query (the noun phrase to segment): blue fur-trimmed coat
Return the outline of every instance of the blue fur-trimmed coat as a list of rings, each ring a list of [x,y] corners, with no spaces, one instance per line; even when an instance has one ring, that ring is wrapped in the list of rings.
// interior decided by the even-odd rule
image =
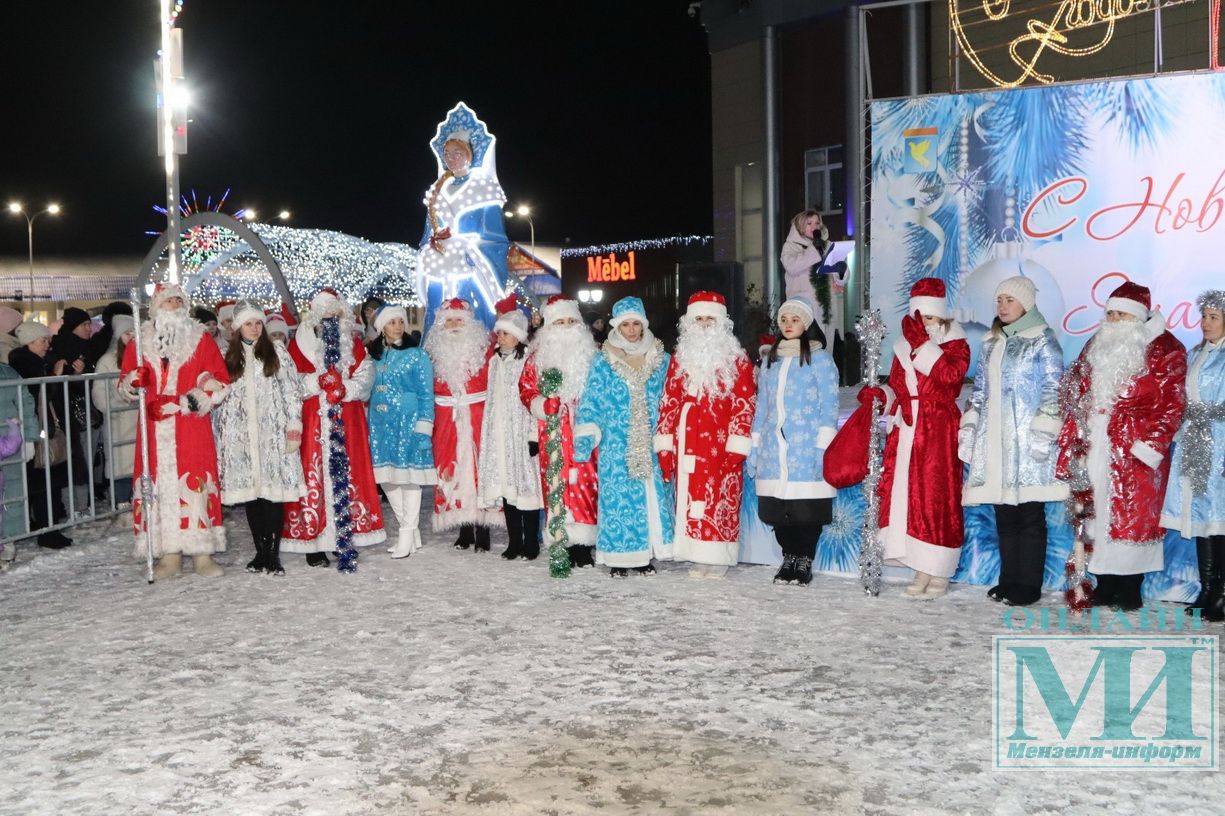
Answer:
[[[656,339],[639,370],[629,364],[621,351],[610,344],[593,361],[576,416],[574,436],[575,460],[588,462],[597,446],[599,478],[597,560],[611,567],[635,567],[649,565],[651,558],[668,559],[672,558],[675,508],[671,484],[665,483],[652,447],[670,357]],[[631,474],[633,459],[650,473],[648,478],[638,478]]]
[[[384,347],[380,358],[373,361],[375,376],[369,402],[368,417],[371,457],[375,478],[379,483],[428,485],[436,482],[432,449],[432,437],[434,413],[433,372],[431,361],[425,352],[418,348],[399,349]]]
[[[1161,518],[1161,527],[1178,531],[1183,538],[1205,537],[1225,534],[1225,397],[1225,341],[1214,345],[1205,343],[1196,347],[1186,380],[1187,406],[1183,422],[1174,439],[1170,473]],[[1207,459],[1206,490],[1197,495],[1188,476],[1185,458],[1190,445],[1204,443],[1193,426],[1202,423],[1210,440],[1210,449],[1199,454]]]

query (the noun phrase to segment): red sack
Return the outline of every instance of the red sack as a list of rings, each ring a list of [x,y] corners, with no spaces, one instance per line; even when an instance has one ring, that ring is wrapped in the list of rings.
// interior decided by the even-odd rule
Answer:
[[[847,420],[824,453],[823,468],[823,481],[836,488],[845,488],[859,484],[866,478],[868,471],[868,455],[872,418],[872,403],[858,407]]]

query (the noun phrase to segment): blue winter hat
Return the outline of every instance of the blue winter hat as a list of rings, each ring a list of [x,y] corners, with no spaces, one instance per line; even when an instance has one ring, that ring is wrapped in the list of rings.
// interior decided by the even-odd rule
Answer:
[[[613,306],[610,321],[610,328],[614,329],[623,321],[627,319],[637,319],[642,322],[644,329],[649,327],[649,322],[645,314],[644,305],[640,298],[633,296],[627,296],[617,301]]]

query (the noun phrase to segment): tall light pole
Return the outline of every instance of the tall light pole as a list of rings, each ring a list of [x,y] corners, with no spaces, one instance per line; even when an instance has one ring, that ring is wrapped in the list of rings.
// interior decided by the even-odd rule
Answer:
[[[507,218],[517,215],[527,220],[530,230],[530,237],[531,251],[534,258],[535,256],[534,223],[531,217],[531,209],[526,205],[521,205],[514,211],[506,211]]]
[[[34,284],[33,249],[33,226],[38,217],[47,214],[58,216],[61,212],[61,207],[56,203],[52,203],[42,210],[32,214],[25,210],[22,204],[18,202],[12,202],[8,205],[8,209],[11,214],[21,214],[26,218],[28,229],[28,249],[30,290],[28,294],[28,300],[30,304],[30,310],[33,311]]]
[[[172,4],[171,0],[160,0],[161,48],[156,64],[158,116],[158,141],[159,155],[163,157],[166,180],[167,244],[169,252],[168,282],[177,284],[180,279],[182,264],[179,189],[178,155],[187,153],[187,122],[186,115],[187,97],[185,89],[179,85],[183,79],[183,58],[182,31],[174,26],[181,5]]]

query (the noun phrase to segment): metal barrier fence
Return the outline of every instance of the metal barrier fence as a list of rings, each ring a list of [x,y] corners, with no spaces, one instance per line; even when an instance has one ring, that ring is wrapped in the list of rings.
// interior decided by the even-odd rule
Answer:
[[[23,532],[6,536],[2,532],[9,524],[0,527],[0,544],[7,544],[41,534],[112,516],[130,509],[130,502],[117,502],[116,482],[131,481],[131,467],[117,474],[116,467],[106,465],[116,463],[116,451],[135,444],[136,421],[132,423],[131,438],[115,439],[115,418],[128,413],[137,414],[137,405],[122,398],[117,390],[118,372],[75,375],[0,380],[0,400],[6,401],[11,397],[16,404],[19,426],[24,437],[28,413],[33,410],[41,432],[35,445],[35,456],[27,462],[28,450],[25,446],[12,456],[0,461],[0,471],[6,475],[0,506],[0,518],[8,519],[10,513],[19,513],[24,519]],[[64,434],[67,457],[64,462],[50,467],[36,467],[35,459],[41,448],[43,463],[53,459],[53,435],[56,427]],[[73,421],[71,387],[79,382],[85,393],[85,408],[83,422]],[[97,496],[98,476],[94,453],[101,448],[106,500],[102,503]],[[82,459],[86,473],[87,505],[79,507],[76,495]],[[102,404],[95,404],[93,384],[104,381]],[[101,413],[102,421],[98,428],[93,427],[91,406]],[[57,508],[60,490],[67,494],[62,508]],[[20,470],[20,489],[15,488],[13,477]],[[7,393],[9,389],[21,389],[14,394]]]

